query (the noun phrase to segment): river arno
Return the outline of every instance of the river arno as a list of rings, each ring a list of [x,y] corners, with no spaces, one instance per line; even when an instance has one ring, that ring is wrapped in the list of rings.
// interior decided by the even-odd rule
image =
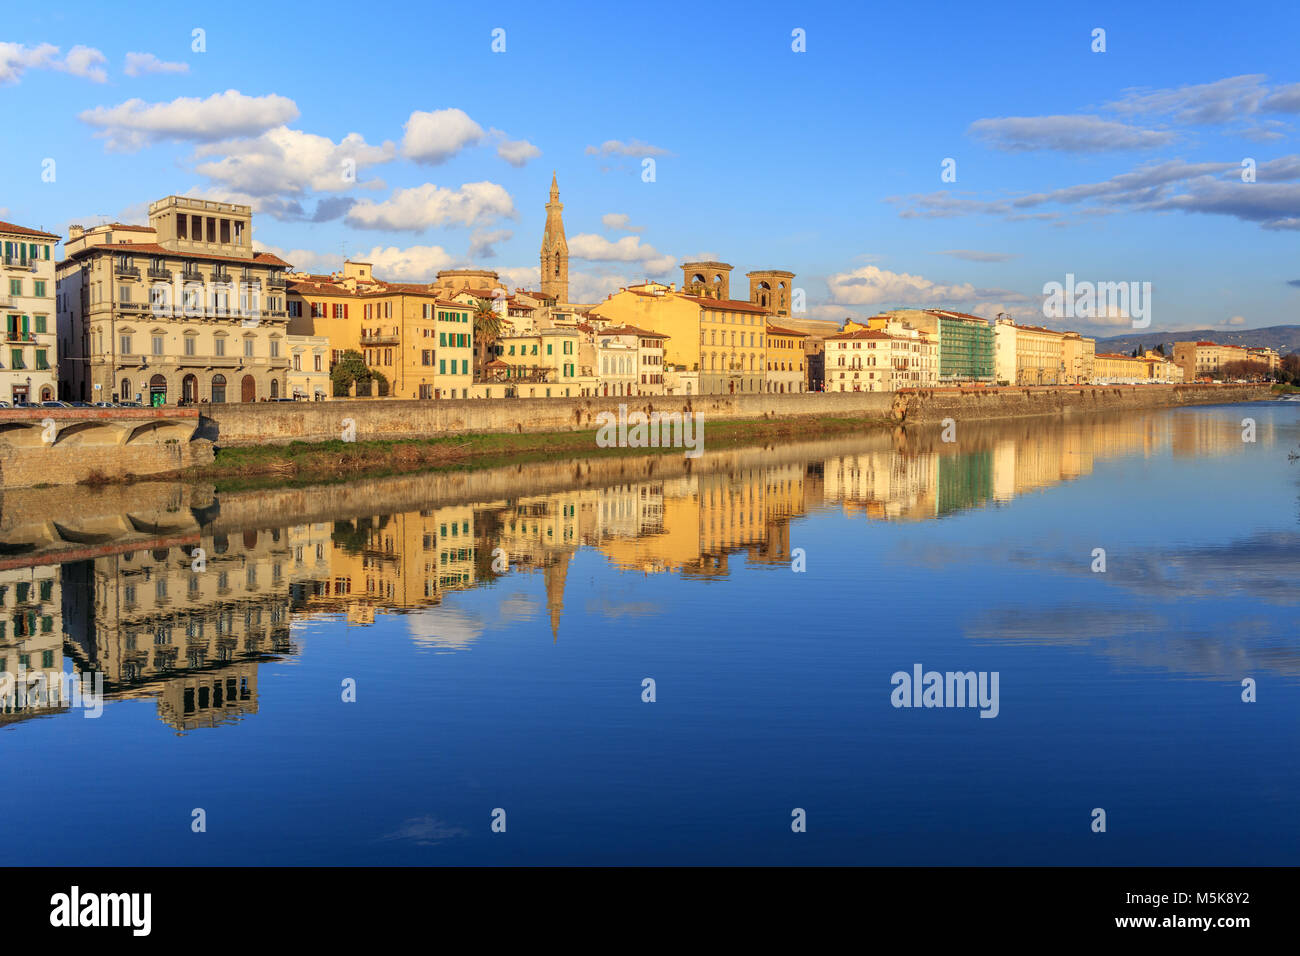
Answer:
[[[1300,540],[1300,403],[1273,402],[969,426],[947,444],[933,431],[671,457],[603,459],[396,478],[312,489],[224,494],[176,485],[110,489],[63,514],[50,496],[5,494],[0,519],[1,668],[102,672],[109,698],[97,720],[77,709],[9,702],[0,731],[0,755],[9,771],[0,809],[8,825],[0,862],[15,864],[672,863],[1291,864],[1300,848],[1294,808],[1300,789],[1300,644],[1295,619]],[[997,717],[966,707],[893,707],[891,675],[926,670],[999,674]],[[807,832],[792,832],[793,811],[805,811]],[[1106,833],[1093,832],[1096,808],[1106,811]],[[1243,702],[1244,679],[1254,681],[1256,702]]]

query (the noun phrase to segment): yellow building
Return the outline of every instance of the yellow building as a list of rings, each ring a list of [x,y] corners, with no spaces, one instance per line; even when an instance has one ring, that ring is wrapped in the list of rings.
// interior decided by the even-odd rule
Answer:
[[[1260,366],[1263,372],[1270,373],[1276,370],[1279,360],[1277,352],[1268,348],[1253,348],[1230,345],[1223,345],[1209,341],[1174,342],[1174,362],[1183,369],[1184,380],[1188,382],[1216,380],[1224,375],[1223,367],[1235,363],[1250,363]]]
[[[682,289],[652,281],[623,289],[589,310],[590,318],[651,330],[668,336],[664,363],[684,372],[699,372],[699,389],[702,394],[757,393],[767,391],[767,347],[769,318],[789,310],[793,273],[767,270],[750,274],[750,302],[729,298],[730,264],[713,261],[684,262]]]
[[[782,394],[807,392],[806,361],[804,351],[804,340],[808,337],[807,333],[774,325],[767,325],[765,391]]]
[[[405,399],[469,398],[473,377],[473,305],[453,300],[445,289],[435,284],[391,283],[375,279],[368,263],[347,261],[341,274],[327,276],[294,274],[290,279],[288,292],[289,332],[294,335],[323,336],[330,342],[330,368],[349,350],[360,351],[367,366],[383,375],[386,382],[378,391],[380,395]]]
[[[1076,332],[1066,331],[1062,338],[1062,384],[1087,384],[1093,380],[1095,365],[1095,339],[1085,337]]]
[[[1095,356],[1094,382],[1098,384],[1136,384],[1148,382],[1149,362],[1145,358],[1109,353],[1100,353]]]
[[[58,336],[56,326],[56,282],[53,250],[60,236],[0,221],[3,257],[0,261],[0,312],[5,324],[5,348],[0,357],[0,401],[33,403],[65,397],[69,389],[59,390]]]
[[[1036,326],[1023,326],[1015,324],[1008,318],[998,318],[995,327],[995,371],[997,380],[1012,385],[1052,385],[1061,384],[1066,375],[1065,356],[1065,333]]]
[[[330,365],[330,342],[325,336],[309,336],[287,335],[285,344],[289,354],[290,365],[287,375],[287,397],[297,400],[324,401],[333,397],[329,375]]]

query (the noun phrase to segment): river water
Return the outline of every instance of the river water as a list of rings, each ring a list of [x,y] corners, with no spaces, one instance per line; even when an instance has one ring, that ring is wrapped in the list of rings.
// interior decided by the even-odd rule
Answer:
[[[1300,640],[1295,622],[1300,561],[1300,404],[1277,402],[957,427],[952,443],[936,432],[873,435],[683,456],[600,458],[259,492],[146,484],[69,504],[56,493],[6,494],[0,514],[0,670],[102,674],[103,709],[11,693],[0,716],[0,751],[9,784],[0,790],[2,864],[658,864],[741,863],[1012,864],[1293,864],[1300,852]],[[959,700],[948,674],[973,674],[986,699]],[[902,683],[938,671],[936,702]]]

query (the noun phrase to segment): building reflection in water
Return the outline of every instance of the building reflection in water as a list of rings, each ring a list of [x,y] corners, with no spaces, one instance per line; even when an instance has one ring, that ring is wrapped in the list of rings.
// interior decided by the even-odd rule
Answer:
[[[480,587],[516,574],[541,574],[551,635],[558,640],[570,560],[579,549],[593,549],[624,573],[670,573],[707,582],[727,577],[733,555],[760,565],[791,561],[791,523],[817,508],[839,508],[845,516],[884,521],[921,521],[1008,500],[1090,474],[1098,461],[1118,456],[1225,455],[1241,452],[1240,430],[1221,417],[1174,413],[1102,418],[1061,423],[964,424],[958,443],[944,443],[939,433],[876,435],[771,449],[708,453],[691,467],[654,458],[597,462],[574,487],[535,493],[537,469],[463,478],[462,501],[412,511],[389,505],[421,479],[397,478],[371,481],[360,492],[376,510],[278,527],[256,526],[295,513],[293,492],[258,492],[257,504],[194,511],[195,533],[184,546],[99,543],[96,554],[57,564],[32,554],[0,561],[0,670],[101,672],[109,699],[152,698],[160,718],[178,733],[222,725],[257,714],[259,664],[295,653],[290,627],[324,615],[364,628],[380,613],[406,613],[440,606],[448,593]],[[446,640],[414,628],[443,649],[468,646],[483,624],[451,612]],[[56,700],[21,707],[12,696],[0,700],[0,721],[68,712]],[[1271,424],[1260,422],[1257,442],[1276,442]],[[521,601],[516,617],[527,617],[532,609]],[[473,500],[479,488],[499,497]]]

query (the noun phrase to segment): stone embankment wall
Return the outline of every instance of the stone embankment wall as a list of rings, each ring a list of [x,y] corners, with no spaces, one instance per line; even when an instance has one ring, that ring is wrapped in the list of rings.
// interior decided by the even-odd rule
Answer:
[[[0,409],[0,488],[29,487],[44,484],[63,485],[166,473],[209,463],[213,460],[213,443],[193,438],[200,421],[196,408],[103,409],[39,408],[35,409]]]
[[[932,389],[899,392],[730,395],[675,397],[510,399],[413,401],[380,399],[334,401],[318,403],[264,403],[205,407],[199,437],[229,446],[341,439],[345,429],[353,429],[357,440],[399,439],[487,432],[516,433],[596,429],[600,412],[617,414],[620,403],[630,411],[657,412],[690,411],[702,416],[704,422],[809,416],[867,417],[925,423],[947,418],[984,419],[1245,401],[1269,397],[1266,386],[1140,386]]]

